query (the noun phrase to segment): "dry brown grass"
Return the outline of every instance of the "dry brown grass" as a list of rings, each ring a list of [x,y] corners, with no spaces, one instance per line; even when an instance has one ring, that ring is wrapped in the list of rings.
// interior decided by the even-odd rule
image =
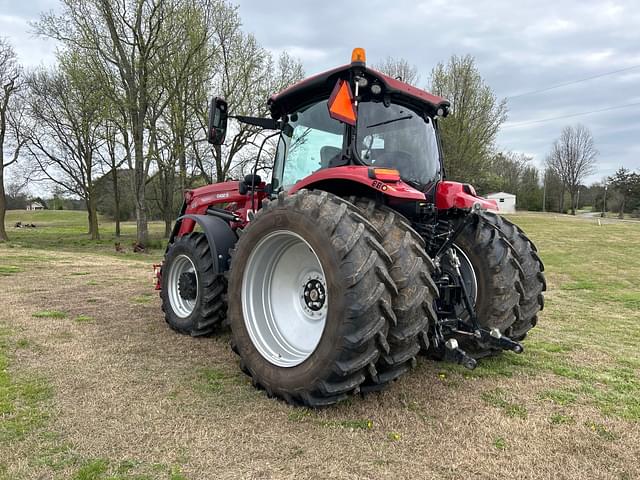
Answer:
[[[0,444],[0,463],[7,478],[101,478],[104,471],[123,473],[119,478],[248,478],[265,479],[322,478],[366,479],[519,478],[530,479],[640,478],[640,429],[637,422],[606,415],[595,405],[582,399],[564,406],[543,396],[547,390],[575,388],[580,382],[547,371],[534,374],[518,370],[511,376],[470,376],[426,361],[387,391],[320,411],[293,408],[256,391],[239,371],[236,358],[228,347],[228,332],[212,338],[195,339],[177,335],[164,324],[157,296],[138,301],[151,291],[150,263],[97,255],[47,252],[47,262],[21,262],[22,248],[2,249],[2,255],[21,267],[21,272],[0,277],[0,323],[9,327],[12,345],[21,338],[23,347],[13,349],[11,373],[40,375],[49,381],[54,396],[39,407],[46,421],[21,439]],[[577,364],[611,361],[604,352],[574,350],[565,355]],[[492,402],[490,392],[498,390],[525,415],[513,415],[499,402]],[[53,310],[67,313],[66,318],[35,318],[34,313]],[[552,314],[564,292],[553,290],[550,296]],[[551,274],[552,288],[566,280]],[[105,467],[90,471],[97,458]],[[91,317],[92,321],[73,321],[79,316]],[[541,337],[551,327],[541,325]]]

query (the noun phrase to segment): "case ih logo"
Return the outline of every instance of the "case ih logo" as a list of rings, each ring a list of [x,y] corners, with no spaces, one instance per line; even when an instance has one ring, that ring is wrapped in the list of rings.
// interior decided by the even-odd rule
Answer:
[[[226,193],[222,193],[216,194],[216,198],[219,199],[224,198],[228,198],[230,196],[229,192],[224,192]]]

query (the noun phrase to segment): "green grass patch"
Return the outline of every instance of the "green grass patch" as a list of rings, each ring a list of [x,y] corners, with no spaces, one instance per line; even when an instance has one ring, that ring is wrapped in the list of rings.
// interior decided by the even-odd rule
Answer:
[[[145,293],[132,298],[134,303],[139,304],[147,304],[151,302],[154,296],[154,295],[146,293]]]
[[[49,318],[62,319],[67,317],[66,313],[62,311],[52,310],[44,310],[42,311],[36,312],[32,314],[32,317],[37,318]]]
[[[312,417],[313,413],[310,409],[306,408],[296,408],[291,412],[289,413],[288,418],[290,421],[297,422],[303,422],[309,418]]]
[[[350,419],[348,420],[329,420],[320,422],[323,427],[332,428],[344,428],[352,430],[371,430],[373,427],[373,421],[369,419]]]
[[[23,270],[19,267],[14,265],[0,265],[0,276],[9,276],[13,275],[22,271]]]
[[[493,443],[493,447],[499,450],[504,450],[507,448],[507,444],[506,440],[502,437],[498,437],[494,439]]]
[[[43,378],[36,376],[14,375],[9,368],[10,363],[8,341],[8,331],[0,327],[0,444],[4,442],[13,442],[22,440],[25,436],[43,425],[49,416],[43,408],[44,403],[52,397],[52,390],[48,382]]]
[[[316,411],[306,408],[294,408],[288,415],[288,419],[293,422],[308,423],[314,424],[326,428],[343,428],[353,430],[371,430],[374,425],[373,420],[369,419],[332,419],[328,420],[319,418]]]
[[[73,320],[77,323],[83,324],[84,323],[92,323],[94,322],[94,318],[90,316],[84,315],[79,315]]]
[[[43,432],[38,435],[39,447],[34,453],[34,455],[30,460],[30,464],[39,467],[45,467],[55,472],[77,465],[79,461],[78,455],[74,453],[72,444],[61,439],[59,434],[52,432]]]
[[[527,411],[526,406],[508,401],[508,394],[503,389],[497,388],[482,393],[481,398],[486,404],[501,409],[506,416],[516,418],[527,419]]]
[[[218,394],[232,387],[242,385],[245,376],[240,372],[209,367],[199,369],[197,379],[195,385],[195,389],[201,393],[208,394]]]
[[[102,459],[90,460],[87,464],[86,464],[81,467],[72,478],[75,480],[98,480],[104,478],[104,474],[108,471],[109,466],[107,461]]]
[[[577,394],[573,392],[567,390],[559,389],[549,389],[544,391],[539,394],[539,398],[545,400],[549,400],[559,405],[563,405],[563,406],[571,404],[575,402],[577,398]]]
[[[602,424],[590,421],[586,421],[585,425],[588,429],[596,434],[601,438],[608,441],[613,441],[619,439],[618,435],[614,432],[608,429]]]
[[[132,253],[131,245],[136,239],[136,225],[134,221],[121,222],[121,237],[115,237],[115,223],[104,217],[99,216],[99,222],[100,240],[91,240],[87,234],[88,228],[86,211],[68,211],[48,210],[33,212],[29,212],[21,210],[9,210],[6,219],[10,241],[6,248],[17,247],[56,251],[85,252],[113,256],[124,259],[149,261],[154,257],[161,257],[167,241],[163,238],[164,232],[164,222],[153,221],[148,223],[149,231],[149,240],[147,244],[148,254]],[[33,229],[17,229],[10,227],[18,221],[36,224],[37,228]],[[127,253],[118,253],[115,249],[115,242],[120,242],[125,249]]]
[[[575,419],[571,416],[560,413],[555,413],[550,416],[549,420],[551,424],[556,425],[573,424],[575,423]]]
[[[151,464],[129,459],[120,461],[119,462],[102,458],[84,460],[79,466],[74,474],[71,478],[73,480],[150,480],[158,478],[165,478],[171,480],[189,480],[181,472],[181,468],[179,465]]]
[[[73,272],[69,274],[72,276],[83,276],[88,275],[91,273],[89,272]]]

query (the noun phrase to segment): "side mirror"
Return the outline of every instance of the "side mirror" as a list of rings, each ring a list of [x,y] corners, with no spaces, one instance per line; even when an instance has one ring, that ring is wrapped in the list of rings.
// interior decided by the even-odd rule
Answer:
[[[218,145],[222,145],[225,139],[227,126],[228,114],[228,106],[226,101],[220,97],[214,97],[210,103],[208,125],[208,135],[207,139],[210,144]]]

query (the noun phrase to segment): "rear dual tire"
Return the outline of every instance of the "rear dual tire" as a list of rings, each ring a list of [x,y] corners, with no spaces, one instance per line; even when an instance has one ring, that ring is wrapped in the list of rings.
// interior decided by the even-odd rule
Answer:
[[[535,246],[522,229],[503,216],[487,213],[487,220],[497,227],[512,247],[512,252],[519,264],[520,282],[522,289],[516,319],[506,333],[513,339],[517,341],[523,340],[527,334],[538,323],[538,313],[544,309],[544,298],[543,293],[546,289],[546,280],[544,274],[544,266]]]
[[[538,312],[543,308],[543,298],[542,293],[546,287],[543,272],[543,266],[533,244],[519,228],[505,218],[490,212],[483,212],[478,217],[477,221],[465,228],[456,240],[454,247],[461,264],[462,275],[475,307],[478,323],[487,330],[497,329],[503,334],[517,341],[522,340],[528,331],[536,325]],[[477,359],[502,352],[492,346],[480,344],[474,339],[460,335],[457,339],[461,347]],[[429,352],[434,358],[442,358],[444,348],[441,344],[438,348],[431,348]],[[460,304],[459,316],[464,319],[468,319],[468,314]],[[448,268],[445,261],[443,267],[444,271]]]
[[[392,305],[397,288],[388,271],[392,261],[382,246],[376,231],[351,204],[327,192],[304,190],[289,196],[282,194],[275,201],[267,202],[241,236],[234,251],[229,278],[229,319],[233,334],[232,347],[241,358],[241,369],[251,377],[254,385],[291,403],[317,407],[333,404],[360,390],[363,385],[382,385],[389,381],[378,374],[376,364],[381,355],[388,353],[387,333],[396,320]],[[321,293],[326,302],[315,304]],[[314,320],[323,323],[321,328],[314,328]],[[313,332],[306,344],[305,331]],[[309,312],[322,312],[317,317]]]
[[[435,325],[437,317],[434,307],[434,302],[438,295],[438,289],[431,277],[435,267],[425,250],[425,243],[421,236],[412,228],[408,220],[395,211],[370,199],[351,197],[348,198],[375,227],[382,237],[382,245],[393,260],[389,272],[398,289],[398,294],[393,297],[393,308],[397,321],[391,325],[387,337],[389,352],[382,355],[376,365],[379,376],[389,380],[395,380],[415,365],[417,354],[429,345],[428,334],[429,327]],[[376,385],[362,387],[364,390],[376,390]]]

